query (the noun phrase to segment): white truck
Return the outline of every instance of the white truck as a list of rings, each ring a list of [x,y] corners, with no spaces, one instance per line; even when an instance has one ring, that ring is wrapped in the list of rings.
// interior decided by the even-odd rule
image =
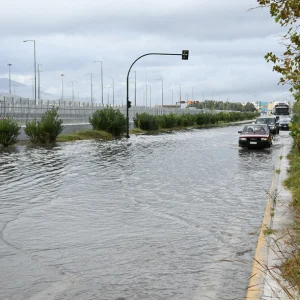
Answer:
[[[276,119],[279,124],[280,129],[285,129],[289,130],[289,123],[291,122],[291,118],[290,113],[291,112],[289,103],[286,101],[277,101],[274,103],[273,110],[273,115],[277,116],[276,117]]]

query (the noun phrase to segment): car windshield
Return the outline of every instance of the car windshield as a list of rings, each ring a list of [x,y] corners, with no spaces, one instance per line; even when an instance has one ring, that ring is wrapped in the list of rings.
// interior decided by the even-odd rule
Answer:
[[[256,122],[258,124],[268,124],[266,125],[274,124],[274,119],[272,118],[259,118],[261,119],[257,119]]]
[[[245,126],[243,130],[243,133],[247,133],[247,134],[251,133],[258,134],[264,134],[268,133],[268,129],[264,126],[254,125],[248,125],[250,126]]]

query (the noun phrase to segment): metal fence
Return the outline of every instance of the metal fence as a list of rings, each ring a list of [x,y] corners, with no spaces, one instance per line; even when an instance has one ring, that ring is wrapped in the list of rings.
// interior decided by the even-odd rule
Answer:
[[[24,125],[27,121],[36,120],[40,120],[42,116],[45,112],[53,107],[59,107],[58,113],[60,119],[62,119],[64,124],[88,123],[90,118],[95,111],[107,107],[100,104],[93,104],[86,102],[55,100],[40,100],[37,104],[34,99],[13,97],[0,97],[0,118],[12,118],[17,121],[20,125]],[[199,113],[203,110],[188,108],[169,108],[157,106],[158,107],[149,107],[137,106],[129,108],[129,118],[131,122],[136,115],[136,114],[145,112],[152,115],[160,115],[172,113],[177,114],[188,114],[186,113],[194,114]],[[126,117],[126,106],[118,105],[120,106],[114,106],[114,109],[119,109]]]

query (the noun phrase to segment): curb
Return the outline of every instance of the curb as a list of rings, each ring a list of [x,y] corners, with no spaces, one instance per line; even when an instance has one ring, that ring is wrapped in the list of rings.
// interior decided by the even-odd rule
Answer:
[[[273,218],[271,215],[272,210],[275,208],[276,203],[274,202],[274,198],[276,197],[279,178],[279,174],[274,172],[270,189],[268,194],[268,198],[264,213],[264,217],[262,223],[259,235],[251,274],[248,286],[247,292],[246,299],[251,299],[253,300],[262,299],[264,291],[264,287],[266,276],[266,271],[268,263],[268,260],[270,240],[271,237],[264,234],[264,230],[267,228],[273,229]],[[280,169],[281,163],[281,159],[279,158],[274,169]],[[282,145],[279,155],[279,157],[283,154],[283,147]]]

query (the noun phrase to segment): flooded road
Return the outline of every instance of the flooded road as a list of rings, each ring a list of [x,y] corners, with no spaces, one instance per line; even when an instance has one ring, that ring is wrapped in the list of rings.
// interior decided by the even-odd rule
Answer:
[[[275,166],[285,132],[277,136],[271,149],[250,150],[237,148],[238,132],[243,126],[233,127],[198,130],[155,136],[133,136],[128,140],[124,139],[110,142],[80,141],[72,143],[61,143],[52,148],[20,146],[0,153],[0,300],[93,300],[136,300],[245,299],[257,239]]]

